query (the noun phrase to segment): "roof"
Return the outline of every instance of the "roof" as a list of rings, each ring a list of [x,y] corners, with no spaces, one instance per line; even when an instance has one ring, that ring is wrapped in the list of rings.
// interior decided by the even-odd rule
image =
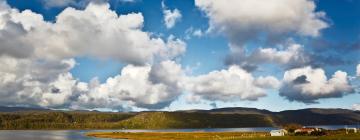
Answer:
[[[315,131],[317,129],[313,128],[301,128],[299,129],[294,130],[297,131],[304,131],[302,132],[307,131],[305,132],[311,131]]]

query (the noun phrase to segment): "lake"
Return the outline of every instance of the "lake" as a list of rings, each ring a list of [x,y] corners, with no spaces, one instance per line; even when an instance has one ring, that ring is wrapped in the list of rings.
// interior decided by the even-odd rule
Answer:
[[[270,132],[270,131],[279,128],[271,127],[256,127],[252,128],[217,128],[195,129],[167,129],[147,130],[143,130],[139,129],[133,130],[0,130],[0,140],[72,140],[76,139],[87,140],[100,140],[102,139],[89,137],[85,136],[86,133],[91,132],[109,132],[113,131],[122,132]],[[331,130],[343,128],[348,127],[358,127],[355,125],[324,125],[322,126],[312,126],[315,127],[319,127]]]

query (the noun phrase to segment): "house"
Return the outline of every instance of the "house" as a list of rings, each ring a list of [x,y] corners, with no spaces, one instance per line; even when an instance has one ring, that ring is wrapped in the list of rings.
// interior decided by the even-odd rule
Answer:
[[[357,133],[357,128],[345,128],[347,133],[349,132],[356,133]]]
[[[287,130],[283,129],[279,129],[281,130],[272,130],[270,133],[271,136],[284,136],[288,133]]]
[[[293,132],[298,133],[306,133],[310,134],[311,132],[318,131],[318,129],[316,128],[299,128],[301,129],[297,129]]]

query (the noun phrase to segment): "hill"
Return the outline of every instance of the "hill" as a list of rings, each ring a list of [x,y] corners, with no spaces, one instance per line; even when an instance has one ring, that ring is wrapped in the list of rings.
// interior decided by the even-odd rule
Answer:
[[[0,112],[12,112],[27,111],[50,111],[47,109],[40,108],[36,108],[20,107],[8,107],[0,106]]]
[[[335,125],[354,124],[358,124],[360,121],[360,113],[359,111],[355,111],[343,109],[324,109],[313,108],[309,109],[295,110],[283,111],[278,113],[274,113],[273,117],[277,122],[281,124],[292,123],[296,123],[304,125]]]
[[[273,112],[266,110],[261,110],[254,108],[219,108],[221,109],[205,110],[189,110],[170,112],[137,112],[133,113],[111,112],[77,111],[32,110],[24,109],[17,109],[16,111],[9,109],[4,109],[8,112],[0,112],[0,129],[120,129],[124,128],[131,129],[154,129],[177,128],[225,128],[248,127],[259,127],[280,126],[291,123],[297,123],[303,125],[344,125],[357,124],[360,120],[360,112],[343,109],[319,109],[315,108],[296,110],[292,110],[277,112]]]
[[[263,115],[255,114],[220,114],[214,113],[216,114],[198,112],[194,112],[190,113],[186,112],[149,112],[145,113],[141,113],[135,116],[122,121],[119,123],[121,127],[128,128],[135,128],[150,129],[173,128],[224,128],[245,127],[254,127],[273,126],[271,118]]]

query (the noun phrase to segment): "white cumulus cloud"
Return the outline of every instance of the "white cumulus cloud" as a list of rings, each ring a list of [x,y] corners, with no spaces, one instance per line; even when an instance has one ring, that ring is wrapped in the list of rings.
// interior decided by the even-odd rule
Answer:
[[[312,60],[311,56],[304,51],[304,46],[294,43],[289,43],[291,44],[279,45],[281,47],[277,48],[258,48],[256,49],[248,55],[246,55],[246,53],[243,48],[233,47],[231,46],[232,53],[230,55],[227,59],[227,64],[237,64],[245,68],[250,66],[254,66],[255,67],[260,64],[267,64],[271,63],[273,64],[277,64],[281,66],[285,66],[286,68],[290,68],[302,66],[308,64],[312,62]]]
[[[345,95],[350,94],[354,92],[354,90],[351,86],[348,80],[347,73],[342,71],[337,71],[333,74],[331,78],[328,79],[326,75],[324,70],[320,68],[313,68],[307,65],[307,67],[292,69],[285,72],[281,89],[280,90],[280,95],[285,97],[291,101],[297,101],[307,103],[316,103],[318,99],[324,98],[341,97]]]
[[[5,66],[0,68],[0,104],[3,105],[34,106],[53,107],[63,106],[72,101],[69,98],[76,95],[76,89],[72,87],[74,87],[78,82],[72,76],[68,71],[74,67],[75,63],[73,59],[58,61],[39,61],[31,59],[19,59],[6,56],[0,56],[0,65]]]
[[[307,36],[316,37],[320,35],[320,30],[321,30],[329,26],[323,19],[325,18],[325,13],[320,11],[318,12],[315,11],[316,7],[314,1],[310,0],[195,0],[195,4],[200,10],[204,11],[209,18],[209,25],[210,23],[209,31],[223,32],[229,38],[231,42],[240,46],[250,40],[255,40],[264,35],[270,40],[273,40],[277,38],[291,34],[296,34],[302,36]]]
[[[109,4],[103,3],[91,3],[83,10],[79,10],[72,8],[67,8],[58,15],[54,23],[44,21],[42,15],[37,14],[27,10],[20,12],[16,9],[10,9],[4,1],[1,7],[2,15],[0,27],[0,40],[5,45],[1,48],[2,52],[0,55],[4,55],[3,52],[13,56],[24,57],[32,53],[21,54],[18,50],[27,49],[29,52],[34,51],[34,56],[47,59],[60,59],[87,56],[106,59],[108,58],[117,60],[122,62],[141,65],[140,64],[150,63],[156,59],[170,59],[179,55],[185,51],[185,43],[180,40],[173,37],[165,41],[160,38],[151,37],[151,33],[142,31],[144,19],[141,13],[132,13],[125,15],[118,15],[109,9]],[[14,41],[7,41],[9,37],[14,38]]]
[[[251,74],[237,66],[234,65],[225,70],[217,71],[213,71],[207,74],[188,78],[186,83],[187,83],[186,88],[192,93],[196,96],[200,96],[204,99],[213,101],[217,100],[224,101],[249,100],[256,100],[261,97],[266,96],[266,89],[278,88],[279,81],[275,78],[270,76],[268,77],[264,77],[256,78]]]
[[[193,37],[197,37],[199,38],[205,35],[205,34],[201,29],[197,29],[192,27],[189,28],[185,30],[185,36],[186,34],[185,38],[187,39],[191,39]]]
[[[103,107],[104,108],[117,108],[127,106],[152,109],[160,109],[166,107],[182,93],[181,88],[181,80],[183,72],[179,65],[172,61],[165,61],[155,66],[137,66],[129,65],[123,68],[120,75],[110,78],[104,83],[100,84],[96,81],[91,82],[86,94],[80,95],[78,99],[72,106],[76,108],[82,107],[93,108]]]
[[[65,8],[56,18],[54,22],[45,21],[41,15],[28,10],[20,11],[11,7],[4,1],[0,1],[0,45],[0,65],[5,67],[0,67],[0,105],[37,106],[55,108],[86,108],[108,107],[114,109],[127,108],[126,103],[130,106],[146,108],[160,108],[168,105],[181,92],[177,89],[180,84],[169,77],[164,77],[152,72],[152,79],[157,81],[150,81],[149,77],[152,66],[162,72],[174,73],[174,69],[164,70],[169,67],[178,68],[170,60],[180,55],[186,51],[186,43],[172,36],[165,40],[152,36],[152,33],[142,31],[144,19],[141,13],[133,13],[122,15],[117,14],[109,8],[110,4],[102,3],[91,3],[84,9]],[[69,71],[77,64],[73,58],[86,56],[98,59],[113,59],[129,65],[122,70],[121,74],[108,79],[106,83],[99,83],[96,79],[89,83],[84,83],[73,77]],[[107,93],[101,93],[97,91],[104,91]]]
[[[169,29],[175,26],[176,23],[181,20],[182,16],[179,10],[177,9],[171,10],[167,8],[163,0],[162,2],[162,6],[164,17],[164,22],[167,29]]]
[[[360,104],[354,104],[353,106],[352,104],[352,109],[355,110],[360,111]]]

